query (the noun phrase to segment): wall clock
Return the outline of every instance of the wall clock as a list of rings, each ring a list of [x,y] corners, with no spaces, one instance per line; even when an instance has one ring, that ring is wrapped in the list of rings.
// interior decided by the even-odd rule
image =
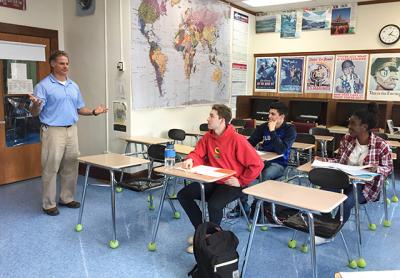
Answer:
[[[379,34],[379,38],[381,42],[387,45],[391,45],[396,43],[400,38],[400,27],[394,24],[389,24],[381,28]]]

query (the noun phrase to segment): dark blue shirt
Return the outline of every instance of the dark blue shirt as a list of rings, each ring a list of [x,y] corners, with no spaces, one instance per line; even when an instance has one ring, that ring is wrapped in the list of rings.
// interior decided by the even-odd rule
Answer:
[[[271,132],[268,127],[268,123],[265,123],[258,126],[255,131],[248,140],[251,145],[255,146],[261,142],[263,142],[258,150],[265,151],[274,152],[279,154],[283,154],[283,157],[280,157],[269,162],[277,163],[285,167],[287,166],[291,147],[296,137],[296,131],[294,126],[284,122],[279,128]]]

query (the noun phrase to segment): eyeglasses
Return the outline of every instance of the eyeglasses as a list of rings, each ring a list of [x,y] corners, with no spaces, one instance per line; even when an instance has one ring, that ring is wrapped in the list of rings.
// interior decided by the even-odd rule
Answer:
[[[379,72],[382,77],[386,77],[388,76],[390,72],[398,72],[398,68],[397,68],[393,66],[388,66],[390,67],[386,67],[380,70],[379,71]]]

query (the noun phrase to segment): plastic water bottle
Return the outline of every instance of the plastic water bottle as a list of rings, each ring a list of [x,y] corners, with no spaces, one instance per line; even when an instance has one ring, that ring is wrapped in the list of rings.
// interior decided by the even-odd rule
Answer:
[[[168,143],[165,149],[164,157],[165,159],[165,167],[170,168],[174,167],[175,164],[176,152],[172,143]]]

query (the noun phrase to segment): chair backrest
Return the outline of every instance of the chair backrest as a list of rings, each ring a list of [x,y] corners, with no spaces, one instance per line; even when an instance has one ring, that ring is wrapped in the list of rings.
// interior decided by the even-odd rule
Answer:
[[[308,133],[297,133],[295,141],[296,142],[300,143],[315,144],[315,137],[312,135]]]
[[[378,132],[374,132],[375,135],[383,139],[384,140],[388,140],[389,138],[387,134],[385,133]]]
[[[310,134],[315,135],[330,136],[332,135],[330,131],[326,128],[316,127],[310,129]]]
[[[246,120],[242,119],[232,119],[230,123],[235,126],[239,126],[244,127],[246,124]]]
[[[202,123],[201,125],[200,123],[199,130],[202,131],[208,131],[209,129],[208,128],[208,124],[206,123]]]
[[[326,168],[314,168],[308,174],[310,182],[314,185],[318,186],[322,189],[327,190],[344,190],[351,186],[351,184],[348,175],[342,171],[336,169]]]
[[[242,135],[246,136],[250,136],[254,133],[255,129],[256,128],[242,128],[237,131],[237,132]]]
[[[166,147],[164,145],[158,144],[153,144],[148,147],[147,152],[149,160],[162,163],[164,162],[164,152]]]
[[[316,127],[316,123],[312,123],[296,122],[292,122],[292,123],[296,129],[297,133],[309,133],[309,130],[312,128]]]
[[[185,140],[186,134],[184,130],[180,129],[170,129],[168,132],[168,137],[172,139],[177,141],[181,141]]]
[[[244,127],[245,128],[256,128],[256,120],[254,119],[246,119],[246,121],[245,119],[246,123]]]

